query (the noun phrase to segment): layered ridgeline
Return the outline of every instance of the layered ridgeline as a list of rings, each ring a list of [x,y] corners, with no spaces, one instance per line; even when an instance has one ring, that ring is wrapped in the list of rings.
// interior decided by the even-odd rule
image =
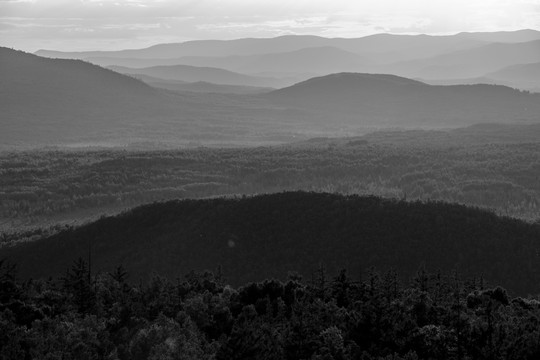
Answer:
[[[246,74],[283,77],[287,76],[297,82],[311,77],[340,72],[386,73],[407,77],[449,82],[459,80],[463,83],[483,83],[488,73],[499,71],[505,67],[540,62],[540,32],[532,30],[484,33],[463,33],[445,36],[379,34],[358,38],[326,38],[314,36],[285,36],[273,38],[189,41],[184,43],[160,44],[144,49],[114,51],[64,52],[41,50],[36,53],[42,56],[62,58],[78,58],[103,66],[114,65],[137,68],[156,66],[185,65],[213,67]],[[539,89],[540,80],[531,73],[529,77],[531,84],[515,81],[492,79],[495,83],[525,89]]]
[[[200,80],[196,80],[195,82],[190,82],[182,80],[169,80],[157,77],[150,76],[142,74],[132,74],[130,75],[144,82],[153,87],[180,92],[216,93],[231,94],[257,94],[269,92],[275,89],[272,88],[255,86],[233,85],[222,84]]]
[[[311,112],[316,116],[331,119],[339,119],[346,124],[354,124],[388,126],[454,127],[474,123],[493,122],[540,121],[540,94],[524,92],[503,86],[489,85],[480,85],[433,86],[417,81],[392,75],[378,74],[340,73],[310,79],[287,88],[276,90],[265,96],[276,103],[302,109]]]
[[[428,79],[440,79],[442,78],[451,79],[482,76],[486,74],[512,65],[533,63],[540,61],[540,40],[515,43],[497,43],[487,44],[482,46],[439,55],[432,57],[401,62],[397,62],[383,67],[386,72],[409,77],[418,77]]]
[[[535,63],[518,65],[512,65],[486,75],[490,78],[500,82],[505,82],[509,84],[518,84],[521,88],[528,89],[535,92],[540,92],[540,84],[538,79],[540,79],[540,61]]]
[[[159,90],[131,77],[79,60],[49,59],[6,48],[0,48],[0,98],[1,124],[0,141],[1,145],[30,145],[108,144],[119,145],[141,141],[172,141],[179,142],[198,139],[231,141],[234,137],[249,138],[250,132],[259,121],[266,121],[257,131],[265,130],[271,132],[284,127],[278,120],[283,119],[278,110],[271,114],[274,123],[267,121],[269,117],[264,108],[254,112],[257,105],[247,101],[220,95],[213,96],[209,94],[202,96],[192,93],[178,93]]]
[[[43,239],[0,249],[0,257],[18,264],[20,276],[37,277],[59,276],[78,257],[91,257],[93,272],[110,271],[122,263],[134,279],[148,279],[154,271],[172,278],[193,270],[220,269],[232,285],[274,277],[284,279],[291,270],[309,277],[321,264],[332,274],[344,267],[357,276],[373,265],[381,269],[393,268],[406,277],[412,276],[423,264],[427,269],[448,271],[456,269],[465,276],[481,275],[490,283],[503,285],[513,292],[523,294],[539,292],[540,264],[537,257],[540,244],[540,227],[465,206],[430,202],[426,203],[386,200],[375,197],[344,196],[316,193],[293,192],[244,198],[171,201],[146,205],[114,217],[104,218],[96,222]]]
[[[5,143],[16,142],[40,143],[53,139],[58,141],[63,138],[76,138],[94,133],[102,132],[125,125],[127,121],[136,122],[151,117],[169,116],[172,111],[181,109],[155,89],[140,81],[82,61],[73,60],[47,59],[26,53],[5,48],[0,48],[0,107],[2,114],[0,140]]]
[[[446,52],[471,48],[485,44],[486,39],[477,39],[472,36],[420,36],[378,34],[359,38],[328,38],[306,35],[289,35],[272,38],[250,38],[230,40],[199,40],[180,43],[160,44],[142,49],[111,51],[66,52],[46,50],[40,50],[35,53],[41,56],[60,58],[90,59],[95,58],[122,59],[171,59],[175,58],[180,59],[187,56],[215,57],[244,56],[293,52],[301,49],[323,47],[332,47],[354,53],[365,53],[376,54],[412,52],[418,57],[432,56]],[[540,39],[540,32],[531,31],[526,40],[516,32],[510,42]],[[402,60],[402,56],[397,58]]]
[[[0,108],[2,112],[0,140],[2,145],[51,145],[94,144],[121,145],[142,141],[162,143],[184,144],[194,140],[209,143],[258,143],[274,141],[290,141],[294,139],[349,133],[362,133],[369,129],[391,126],[402,127],[448,128],[484,122],[539,122],[540,94],[530,94],[502,86],[477,85],[473,86],[433,86],[417,81],[391,75],[350,73],[340,73],[311,79],[289,87],[258,95],[219,94],[158,90],[136,79],[78,60],[48,59],[2,47],[0,51]]]
[[[193,82],[207,82],[224,85],[250,86],[267,87],[282,87],[287,83],[278,79],[263,77],[252,76],[221,69],[217,68],[182,65],[176,65],[172,66],[158,66],[139,69],[119,66],[110,66],[109,68],[114,71],[125,74],[137,76],[139,75],[148,76],[160,79],[167,80]]]
[[[290,35],[271,38],[253,38],[230,40],[207,40],[189,41],[181,43],[160,44],[141,49],[110,51],[65,52],[46,50],[39,50],[36,54],[42,56],[58,58],[69,58],[84,59],[98,63],[108,65],[114,64],[121,65],[123,61],[137,59],[149,61],[138,63],[139,67],[160,65],[185,64],[190,60],[190,56],[217,60],[221,59],[227,61],[227,57],[234,56],[258,56],[270,54],[281,54],[292,53],[299,50],[319,48],[336,49],[355,54],[361,55],[375,62],[388,64],[405,60],[422,59],[478,48],[493,43],[513,44],[531,42],[540,39],[540,32],[532,30],[520,30],[522,31],[482,33],[464,33],[448,36],[410,35],[377,34],[358,38],[328,38],[305,35]]]

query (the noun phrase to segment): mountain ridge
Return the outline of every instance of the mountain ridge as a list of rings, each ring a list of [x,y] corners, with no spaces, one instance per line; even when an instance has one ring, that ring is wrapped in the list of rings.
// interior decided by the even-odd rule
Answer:
[[[434,57],[391,64],[387,67],[383,67],[388,72],[408,77],[415,77],[427,79],[431,79],[444,78],[448,79],[455,78],[465,78],[482,76],[488,72],[496,71],[504,67],[512,65],[536,62],[540,60],[540,40],[515,43],[492,43],[476,48],[468,49],[440,55]]]
[[[291,140],[337,133],[363,131],[367,128],[402,127],[447,128],[465,126],[481,122],[540,122],[540,95],[523,93],[506,87],[481,85],[467,86],[430,86],[417,81],[392,75],[356,73],[340,73],[316,78],[268,93],[254,94],[177,92],[153,88],[138,80],[83,61],[52,59],[6,49],[1,49],[10,56],[1,56],[2,70],[0,74],[0,108],[3,113],[0,137],[3,146],[82,144],[109,144],[122,145],[145,141],[180,144],[195,140],[223,143],[275,142],[277,138]]]
[[[197,82],[201,81],[206,82],[225,85],[257,86],[262,87],[279,87],[288,83],[282,81],[278,79],[253,76],[239,73],[223,69],[210,67],[200,67],[188,65],[172,65],[170,66],[156,66],[145,68],[130,68],[118,66],[109,66],[108,69],[124,74],[135,75],[145,75],[166,80],[173,80],[189,82]]]
[[[416,38],[421,35],[400,35],[380,33],[356,38],[330,38],[312,35],[285,35],[276,37],[262,38],[244,38],[229,40],[197,40],[175,43],[158,44],[139,49],[130,49],[114,51],[87,51],[67,52],[42,49],[36,50],[36,55],[45,56],[74,56],[78,57],[97,56],[102,56],[106,54],[123,57],[128,54],[135,54],[139,52],[145,53],[155,49],[166,48],[165,54],[157,57],[171,57],[182,56],[178,52],[178,48],[184,46],[193,48],[188,50],[192,52],[197,46],[208,45],[208,49],[204,49],[199,51],[195,51],[197,55],[203,56],[236,55],[253,55],[259,53],[281,52],[292,51],[300,48],[318,46],[328,46],[332,40],[336,40],[340,42],[351,42],[367,40],[372,46],[376,46],[376,43],[380,37],[388,37],[397,39]],[[252,48],[239,53],[238,45],[248,45]],[[424,38],[449,38],[449,36],[437,36],[423,35]],[[222,47],[229,45],[231,49],[223,52]],[[307,40],[307,43],[295,44],[299,40]],[[264,44],[253,47],[253,44],[259,42]],[[271,48],[272,42],[278,45]],[[142,58],[149,55],[139,55]]]
[[[228,85],[224,85],[208,82],[201,81],[193,82],[189,82],[178,80],[166,80],[146,75],[131,75],[134,77],[146,83],[151,86],[174,91],[185,91],[207,93],[241,94],[254,94],[265,93],[274,90],[273,88],[258,87],[252,86]]]
[[[67,57],[71,58],[100,57],[107,54],[114,57],[123,57],[141,52],[148,52],[161,48],[170,49],[168,54],[157,56],[157,58],[168,58],[182,56],[186,53],[178,53],[178,47],[188,47],[187,51],[190,55],[205,56],[250,55],[292,51],[307,47],[331,46],[334,40],[334,45],[345,50],[351,51],[350,45],[348,49],[344,44],[353,44],[357,42],[364,42],[371,52],[376,50],[377,42],[387,39],[428,39],[445,41],[449,39],[473,41],[477,45],[488,42],[506,42],[518,42],[540,40],[540,31],[528,29],[514,31],[486,32],[464,32],[451,35],[428,35],[424,34],[410,35],[381,33],[358,37],[349,38],[337,37],[326,37],[311,35],[288,35],[266,38],[244,38],[229,40],[195,40],[180,42],[155,44],[151,46],[137,49],[130,49],[111,51],[82,51],[68,52],[56,50],[39,49],[34,54],[49,57]],[[252,46],[250,50],[240,51],[237,44],[244,44]],[[395,48],[396,42],[386,46],[385,51],[390,51]],[[209,45],[206,51],[197,51],[196,47],[204,45]],[[230,50],[224,52],[221,48],[225,45],[232,45]],[[398,40],[403,48],[410,45]],[[278,43],[277,47],[272,48],[268,43]],[[264,44],[253,47],[256,42],[261,42]],[[304,40],[304,43],[296,44],[297,40]]]
[[[521,64],[512,65],[490,73],[486,74],[486,76],[491,78],[520,83],[521,82],[526,82],[540,86],[540,61],[535,63]]]
[[[217,138],[221,135],[229,138],[238,136],[238,122],[247,121],[250,125],[254,106],[242,98],[226,94],[212,94],[180,93],[154,88],[137,79],[79,60],[43,58],[29,53],[2,48],[0,52],[0,107],[2,111],[0,141],[5,146],[36,146],[66,144],[125,144],[153,139],[187,139],[200,137]],[[276,123],[280,123],[281,119],[275,115]],[[214,130],[216,124],[220,124],[218,130]],[[265,128],[272,128],[272,123]]]
[[[431,85],[395,75],[377,74],[340,73],[310,79],[286,88],[279,89],[263,95],[270,100],[282,105],[298,108],[334,117],[343,116],[347,123],[369,121],[373,124],[374,118],[381,123],[395,126],[401,123],[415,123],[419,126],[427,124],[445,126],[452,124],[461,126],[474,119],[473,123],[486,122],[510,122],[520,120],[538,121],[540,112],[540,94],[529,94],[508,87],[496,85],[464,85],[442,86]]]
[[[248,38],[228,40],[197,40],[180,43],[160,44],[141,49],[95,52],[54,52],[39,50],[36,54],[50,57],[79,58],[103,66],[123,66],[139,68],[157,66],[187,65],[213,67],[249,75],[281,78],[284,82],[264,85],[272,87],[282,87],[316,76],[342,72],[387,73],[413,78],[432,80],[450,80],[479,78],[508,66],[540,61],[540,31],[525,29],[516,31],[460,33],[452,35],[400,35],[383,33],[354,38],[330,38],[308,35],[288,35],[271,38]],[[539,81],[531,81],[533,85],[525,84],[526,90],[540,87]],[[494,83],[505,85],[514,85],[494,78]]]

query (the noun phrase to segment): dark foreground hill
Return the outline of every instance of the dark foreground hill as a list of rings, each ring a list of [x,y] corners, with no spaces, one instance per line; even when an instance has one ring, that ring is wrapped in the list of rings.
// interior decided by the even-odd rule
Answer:
[[[455,268],[464,275],[483,275],[487,281],[507,287],[510,291],[523,294],[538,292],[540,263],[537,258],[540,245],[540,227],[512,219],[498,217],[492,213],[458,205],[396,201],[379,198],[296,192],[243,198],[174,201],[143,206],[115,217],[104,218],[94,223],[44,239],[0,250],[0,257],[18,263],[22,277],[60,276],[78,256],[86,258],[90,249],[94,271],[109,271],[119,264],[123,264],[134,279],[149,278],[153,271],[172,277],[194,270],[221,268],[228,281],[234,285],[274,277],[284,279],[289,271],[296,271],[308,277],[322,264],[333,274],[344,267],[357,277],[371,265],[382,269],[393,268],[405,276],[412,276],[423,263],[428,269],[449,271]]]

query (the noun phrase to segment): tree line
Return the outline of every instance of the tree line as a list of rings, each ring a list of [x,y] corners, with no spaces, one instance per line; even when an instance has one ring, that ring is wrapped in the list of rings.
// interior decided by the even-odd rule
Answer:
[[[232,288],[220,271],[191,272],[182,277],[170,279],[156,275],[147,283],[131,283],[129,272],[120,265],[108,273],[95,273],[88,262],[80,258],[60,277],[41,280],[20,280],[17,276],[17,268],[5,261],[0,261],[0,359],[304,359],[368,359],[387,360],[442,359],[537,359],[540,355],[540,302],[537,297],[510,297],[502,287],[488,287],[481,277],[466,279],[456,272],[444,273],[428,273],[422,268],[405,283],[393,269],[380,274],[372,268],[360,278],[351,277],[345,269],[330,275],[321,264],[307,281],[296,273],[291,273],[285,281],[269,279]]]
[[[465,144],[461,147],[446,143],[438,144],[418,145],[408,142],[403,143],[369,142],[365,140],[338,141],[322,140],[294,146],[234,149],[198,149],[159,151],[121,151],[117,150],[25,152],[0,154],[0,217],[5,231],[17,229],[45,226],[85,219],[154,201],[182,198],[197,198],[221,195],[266,193],[290,190],[302,190],[336,192],[347,194],[367,194],[413,200],[439,200],[483,207],[501,214],[532,221],[540,220],[540,143]]]

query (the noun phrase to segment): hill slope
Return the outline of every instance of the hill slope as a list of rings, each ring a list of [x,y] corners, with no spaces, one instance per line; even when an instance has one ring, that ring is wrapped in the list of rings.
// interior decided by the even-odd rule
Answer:
[[[233,72],[223,69],[208,67],[202,67],[183,65],[173,65],[171,66],[159,66],[144,68],[129,68],[117,66],[110,66],[109,69],[125,74],[138,75],[145,75],[166,80],[176,80],[188,82],[198,82],[200,81],[226,85],[252,86],[269,87],[281,87],[284,83],[277,79],[252,76]]]
[[[137,80],[82,61],[71,60],[49,59],[5,48],[0,48],[0,108],[3,112],[1,121],[3,129],[0,139],[5,140],[12,138],[29,139],[39,134],[43,138],[51,137],[55,138],[99,130],[103,126],[108,127],[118,125],[125,119],[139,119],[146,116],[160,116],[169,110],[173,104],[155,89]]]
[[[68,145],[121,145],[141,141],[167,141],[176,143],[201,139],[224,141],[247,140],[251,134],[284,129],[284,122],[291,122],[277,111],[267,108],[266,104],[248,97],[226,94],[175,93],[157,89],[131,77],[79,60],[50,59],[6,48],[0,48],[0,128],[0,147],[17,146]],[[270,117],[274,122],[267,121]]]
[[[517,87],[533,90],[540,93],[540,62],[536,63],[515,65],[509,66],[494,72],[485,75],[488,77],[494,79],[497,81],[506,82],[510,83]]]
[[[153,88],[137,80],[82,61],[41,58],[33,55],[4,48],[0,52],[0,102],[1,118],[0,147],[56,145],[123,145],[136,142],[154,142],[177,145],[200,140],[213,143],[258,143],[292,140],[301,137],[327,136],[345,131],[365,131],[365,127],[454,127],[483,122],[539,122],[540,95],[523,93],[501,86],[430,86],[420,82],[390,75],[342,73],[313,79],[266,94],[248,95],[184,92],[180,93]],[[209,88],[204,83],[199,88]]]
[[[507,67],[492,73],[486,74],[486,76],[497,79],[512,81],[535,81],[540,82],[540,62],[528,64],[516,65]]]
[[[519,64],[533,63],[540,61],[540,40],[518,43],[495,43],[470,49],[458,51],[440,55],[430,58],[397,63],[381,67],[384,72],[396,74],[403,76],[430,79],[469,78],[482,76],[488,72],[496,71],[504,67]]]
[[[284,278],[288,271],[297,271],[308,277],[322,262],[332,274],[344,266],[357,275],[368,267],[393,268],[406,276],[412,275],[422,263],[432,269],[450,270],[456,266],[463,275],[483,274],[486,279],[520,293],[538,292],[538,262],[536,256],[540,243],[540,227],[463,206],[440,203],[406,203],[377,198],[296,192],[243,198],[175,201],[142,206],[122,215],[102,219],[94,223],[41,240],[0,250],[0,258],[6,257],[20,265],[20,272],[22,276],[43,277],[62,274],[77,256],[87,257],[89,245],[92,250],[93,269],[104,272],[122,263],[131,273],[132,279],[147,278],[153,270],[172,277],[192,270],[215,269],[220,265],[232,285],[272,277]]]
[[[145,75],[134,75],[134,77],[144,82],[153,87],[182,92],[185,91],[205,93],[241,94],[256,94],[265,93],[274,90],[273,88],[256,87],[250,86],[226,85],[204,82],[188,82],[177,80],[166,80]]]
[[[321,114],[326,114],[327,119],[341,119],[350,123],[407,126],[452,126],[488,122],[513,122],[517,120],[525,120],[536,121],[540,120],[540,95],[524,93],[504,86],[487,85],[433,86],[417,81],[392,75],[376,74],[340,73],[311,79],[287,88],[276,90],[265,95],[268,99],[284,106],[290,106]]]

